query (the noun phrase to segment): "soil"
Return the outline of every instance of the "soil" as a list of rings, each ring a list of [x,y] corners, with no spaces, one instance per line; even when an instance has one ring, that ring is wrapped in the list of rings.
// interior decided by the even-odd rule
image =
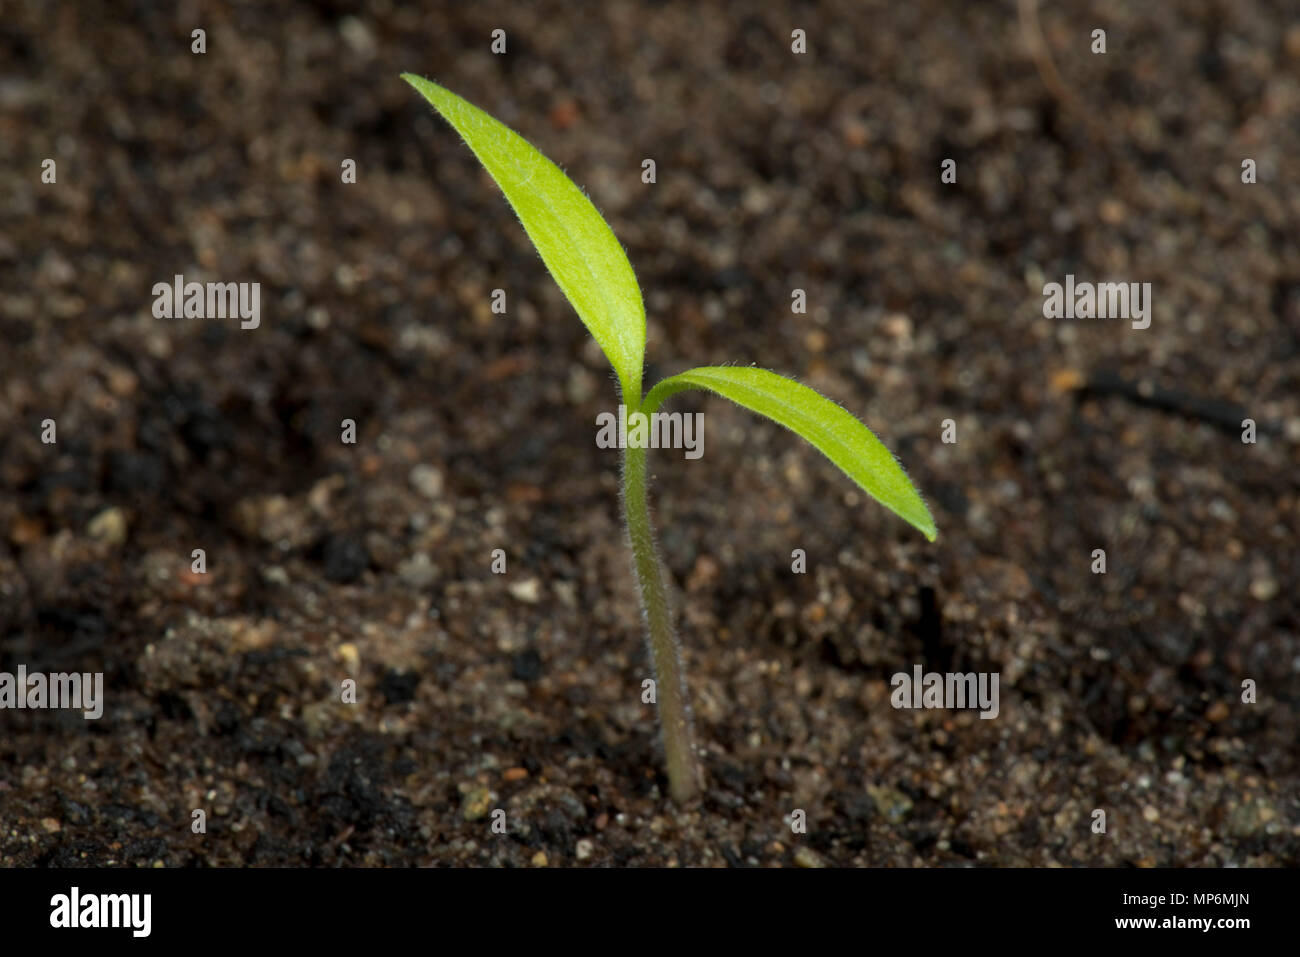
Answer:
[[[1295,865],[1300,862],[1300,248],[1299,244],[1300,28],[1285,1],[1042,4],[1041,33],[1063,87],[1030,55],[1017,3],[577,4],[218,3],[58,5],[6,2],[0,44],[0,670],[104,672],[104,717],[57,710],[0,712],[0,863],[10,866],[477,865],[534,866]],[[651,453],[655,514],[676,597],[707,787],[688,807],[667,800],[634,584],[619,517],[617,453],[595,446],[595,417],[618,402],[612,376],[493,185],[449,128],[397,76],[404,69],[436,78],[520,131],[585,187],[625,245],[647,297],[649,382],[692,365],[753,362],[799,378],[858,413],[896,454],[930,502],[941,534],[933,545],[868,499],[803,441],[720,400],[685,394],[672,407],[706,414],[705,456]],[[1000,714],[891,708],[891,676],[914,667],[1000,675]],[[155,319],[151,287],[179,273],[188,280],[260,282],[262,322]],[[1044,318],[1042,288],[1066,277],[1152,283],[1153,321]],[[942,160],[956,159],[957,183],[940,182]]]

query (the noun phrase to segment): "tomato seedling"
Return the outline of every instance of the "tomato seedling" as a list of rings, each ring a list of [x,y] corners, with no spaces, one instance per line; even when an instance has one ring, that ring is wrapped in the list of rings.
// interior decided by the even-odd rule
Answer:
[[[508,199],[545,265],[614,368],[626,407],[651,417],[670,396],[689,389],[708,390],[783,425],[811,443],[872,497],[934,541],[937,529],[924,502],[888,449],[859,420],[835,403],[803,385],[775,373],[754,367],[713,366],[694,368],[663,380],[642,395],[646,321],[641,291],[621,244],[589,199],[553,162],[505,125],[447,89],[410,73],[402,76],[455,128]],[[692,798],[700,783],[684,674],[648,509],[645,447],[629,444],[623,449],[622,494],[624,518],[645,618],[671,796],[680,803]]]

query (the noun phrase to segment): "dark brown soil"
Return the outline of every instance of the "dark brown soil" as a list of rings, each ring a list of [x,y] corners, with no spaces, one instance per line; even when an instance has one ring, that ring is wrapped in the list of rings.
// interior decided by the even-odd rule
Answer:
[[[397,4],[55,4],[6,2],[0,32],[0,671],[104,671],[107,706],[97,723],[70,712],[0,711],[0,863],[8,865],[1275,865],[1300,863],[1300,245],[1300,25],[1285,1],[1043,4],[1039,19],[1065,89],[1053,91],[1028,53],[1015,2],[760,4]],[[932,505],[941,534],[934,546],[868,500],[802,441],[719,400],[683,396],[674,408],[706,412],[706,455],[652,454],[661,548],[674,580],[708,788],[689,808],[666,800],[631,568],[619,524],[617,455],[594,445],[595,416],[616,404],[612,376],[494,187],[450,129],[397,77],[405,69],[440,80],[526,135],[587,189],[626,246],[647,296],[649,381],[694,364],[753,362],[796,376],[857,412],[897,454]],[[1065,276],[1153,283],[1153,324],[1042,318],[1042,286]],[[263,324],[153,318],[151,287],[180,273],[188,279],[261,282]],[[892,709],[889,678],[912,669],[1000,672],[1001,715]],[[942,159],[957,159],[958,183],[939,182]],[[507,30],[507,55],[489,52],[492,29]],[[791,29],[807,30],[809,53],[791,53]],[[790,573],[792,549],[807,550],[808,574]],[[190,53],[193,28],[207,29],[207,54]],[[492,289],[507,290],[508,314],[490,312]],[[808,314],[791,314],[793,288],[807,290]],[[494,548],[508,553],[508,575],[490,573]],[[1258,184],[1241,183],[1242,159],[1257,161]],[[57,160],[57,184],[41,183],[42,159]],[[1109,35],[1105,56],[1088,50],[1096,27]],[[1106,549],[1108,574],[1091,573],[1093,549]],[[358,704],[339,701],[346,678],[358,681]],[[194,548],[206,550],[208,574],[190,572]],[[1245,417],[1258,422],[1258,443],[1240,441]],[[641,183],[642,159],[657,161],[657,183]]]

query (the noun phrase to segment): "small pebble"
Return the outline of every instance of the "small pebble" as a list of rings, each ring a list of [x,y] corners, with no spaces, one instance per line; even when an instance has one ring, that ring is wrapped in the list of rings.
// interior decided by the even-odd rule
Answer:
[[[1250,585],[1250,593],[1257,601],[1266,602],[1271,600],[1278,594],[1279,586],[1277,582],[1271,578],[1260,578],[1252,581]]]
[[[813,869],[824,868],[825,864],[819,856],[809,848],[801,846],[794,853],[793,857],[795,862],[799,867]]]
[[[87,528],[88,533],[91,537],[112,545],[121,545],[126,541],[127,533],[127,524],[125,514],[120,507],[112,507],[102,511],[92,518]]]
[[[486,787],[471,787],[462,795],[461,808],[461,813],[464,820],[469,821],[475,821],[483,819],[487,814],[490,808],[492,797],[491,792]]]
[[[35,544],[41,540],[44,532],[42,524],[36,519],[21,515],[15,517],[11,524],[9,536],[11,542],[16,545],[25,546]]]
[[[412,588],[419,589],[424,589],[431,585],[437,578],[438,570],[427,554],[423,553],[417,553],[398,564],[398,575],[402,582]]]
[[[365,22],[354,16],[347,16],[342,18],[339,24],[339,32],[346,43],[351,50],[361,56],[368,59],[374,55],[376,48],[376,38]]]
[[[907,817],[913,807],[911,799],[901,792],[887,787],[879,786],[869,786],[866,791],[875,805],[878,813],[887,820],[894,823],[898,823]]]
[[[412,486],[422,495],[431,500],[438,499],[442,493],[444,483],[442,473],[435,467],[425,464],[418,464],[412,468],[409,474],[409,480]]]
[[[540,600],[540,581],[534,577],[508,585],[508,591],[513,597],[522,602],[529,604],[537,604]]]

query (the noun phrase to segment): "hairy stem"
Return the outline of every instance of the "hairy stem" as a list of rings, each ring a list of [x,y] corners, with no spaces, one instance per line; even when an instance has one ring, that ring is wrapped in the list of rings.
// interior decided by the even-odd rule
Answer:
[[[656,698],[662,732],[671,797],[679,803],[693,798],[698,786],[698,772],[688,700],[679,647],[673,628],[665,584],[665,575],[656,551],[648,506],[646,476],[646,449],[629,447],[624,449],[623,474],[623,501],[626,521],[647,629],[647,640],[656,680]]]

